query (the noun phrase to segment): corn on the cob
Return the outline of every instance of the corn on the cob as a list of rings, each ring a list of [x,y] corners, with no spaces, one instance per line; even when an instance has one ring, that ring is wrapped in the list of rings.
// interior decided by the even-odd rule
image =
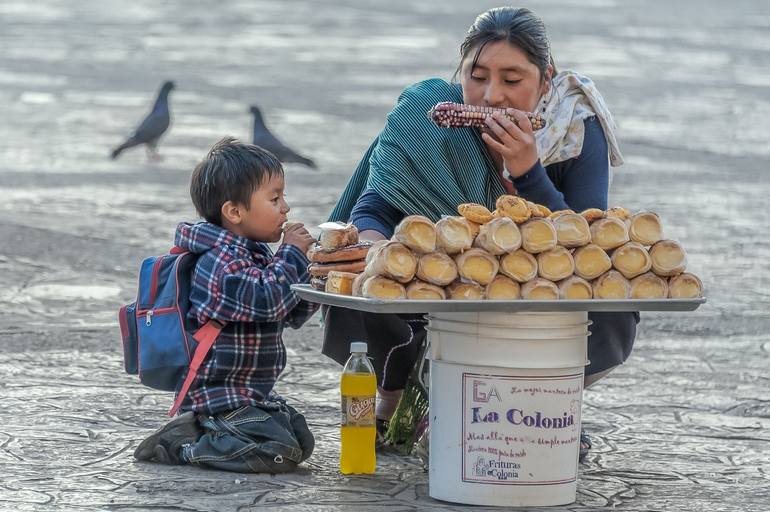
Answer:
[[[468,127],[481,128],[486,126],[485,121],[486,117],[497,111],[510,120],[516,123],[515,118],[506,113],[506,109],[482,106],[471,105],[449,102],[442,102],[434,106],[428,113],[428,117],[437,125],[444,128]],[[541,115],[537,113],[530,113],[524,112],[531,122],[533,130],[539,130],[545,127],[545,121]]]

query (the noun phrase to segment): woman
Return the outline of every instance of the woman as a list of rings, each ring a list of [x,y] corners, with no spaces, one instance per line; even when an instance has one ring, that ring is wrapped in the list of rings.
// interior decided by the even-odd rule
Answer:
[[[526,8],[501,7],[480,14],[471,27],[460,49],[459,84],[433,78],[408,87],[401,95],[384,128],[364,156],[329,219],[352,222],[359,228],[361,238],[374,241],[391,237],[396,224],[406,215],[424,215],[436,221],[443,215],[455,215],[458,203],[476,202],[494,209],[495,200],[500,194],[513,193],[554,210],[607,209],[610,176],[609,167],[623,164],[615,139],[615,125],[599,93],[590,80],[570,71],[556,74],[543,21]],[[390,315],[365,313],[339,308],[325,308],[324,354],[344,364],[351,340],[367,340],[379,381],[378,421],[390,418],[426,335],[421,315]],[[592,326],[588,349],[590,364],[586,369],[585,386],[591,385],[625,360],[631,352],[639,316],[635,313],[591,313]],[[426,118],[426,111],[442,100],[509,109],[517,123],[496,114],[489,118],[485,129],[439,129]],[[546,119],[546,128],[535,134],[524,112],[538,111]],[[581,435],[581,458],[586,454],[591,442]]]

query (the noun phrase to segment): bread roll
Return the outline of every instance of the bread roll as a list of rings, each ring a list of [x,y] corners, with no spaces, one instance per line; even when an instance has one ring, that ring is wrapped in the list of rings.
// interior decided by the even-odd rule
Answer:
[[[327,222],[320,225],[321,233],[318,242],[322,249],[331,250],[358,243],[358,231],[355,225],[336,222]]]
[[[522,246],[527,252],[535,254],[549,250],[557,245],[557,234],[552,222],[550,219],[542,218],[536,218],[528,221],[521,225],[520,229],[522,236]]]
[[[585,219],[589,224],[594,222],[605,217],[605,212],[597,208],[590,208],[582,211],[579,215]]]
[[[559,291],[559,295],[561,299],[572,300],[585,300],[593,298],[593,292],[591,284],[586,280],[578,276],[573,275],[557,283]]]
[[[484,297],[484,289],[478,283],[467,283],[460,281],[456,281],[445,288],[450,300],[482,300]]]
[[[453,258],[442,252],[434,252],[420,256],[417,267],[416,276],[420,279],[428,283],[440,286],[446,286],[455,280],[458,276],[457,266]]]
[[[478,224],[484,224],[490,221],[494,218],[492,213],[484,206],[476,203],[465,203],[458,206],[457,210],[460,215],[469,221]]]
[[[557,246],[552,249],[538,254],[537,257],[538,275],[543,278],[553,281],[559,281],[568,277],[573,274],[575,268],[573,257],[567,248]]]
[[[560,217],[561,216],[567,214],[572,214],[576,213],[574,211],[570,209],[565,209],[567,210],[558,210],[549,214],[548,218],[552,221],[554,221]]]
[[[413,280],[406,288],[406,295],[408,299],[415,300],[446,300],[446,295],[445,290],[441,287],[418,280]]]
[[[661,222],[659,216],[652,212],[639,212],[630,217],[629,234],[631,240],[646,246],[651,246],[663,239],[663,232]]]
[[[465,221],[470,228],[473,241],[475,238],[479,233],[480,232],[481,224],[473,222],[469,220],[464,218]]]
[[[516,250],[521,246],[522,240],[520,230],[513,220],[507,217],[495,218],[481,226],[479,233],[474,242],[474,246],[485,250],[494,255],[498,255]]]
[[[365,259],[373,243],[367,241],[363,241],[356,244],[342,247],[335,249],[324,249],[318,244],[314,244],[308,252],[308,257],[311,262],[326,263],[350,261],[355,261]]]
[[[557,300],[559,297],[559,290],[555,283],[542,278],[537,278],[523,284],[521,287],[521,293],[522,299],[529,300]]]
[[[651,247],[649,253],[652,260],[652,271],[659,276],[667,277],[676,275],[683,272],[686,268],[687,262],[686,254],[682,246],[677,242],[673,240],[661,240]]]
[[[590,228],[592,242],[605,250],[613,249],[622,245],[630,240],[626,224],[621,220],[617,218],[604,218],[591,223]]]
[[[516,281],[506,276],[498,274],[486,287],[485,292],[486,299],[493,300],[515,300],[521,298],[520,286]]]
[[[417,266],[417,259],[410,249],[400,242],[390,241],[376,249],[376,253],[366,267],[369,273],[384,276],[395,280],[401,283],[407,283],[414,278]]]
[[[600,276],[592,282],[593,294],[594,299],[627,299],[630,295],[630,283],[621,273],[615,270],[610,270]]]
[[[367,265],[364,259],[356,261],[348,262],[324,263],[312,263],[308,266],[308,270],[312,277],[325,277],[332,271],[336,271],[358,273],[363,271]]]
[[[537,261],[534,256],[528,253],[522,249],[518,249],[501,257],[499,271],[503,274],[511,278],[520,283],[524,283],[533,279],[537,276],[538,270]]]
[[[437,249],[442,250],[448,254],[456,254],[464,250],[471,248],[473,241],[473,235],[470,227],[463,217],[457,217],[451,216],[443,218],[436,223]]]
[[[497,273],[499,268],[499,262],[495,257],[482,249],[476,248],[472,248],[455,257],[459,275],[463,278],[484,285],[489,284]]]
[[[605,216],[609,218],[617,218],[624,221],[628,220],[631,216],[631,212],[627,209],[623,207],[612,207],[605,211]]]
[[[380,249],[381,249],[392,240],[385,239],[374,242],[367,254],[365,260],[368,265]]]
[[[496,210],[499,216],[508,217],[518,224],[525,222],[531,216],[531,212],[526,200],[523,199],[517,196],[509,195],[500,195],[496,201]]]
[[[644,246],[636,242],[629,242],[614,250],[611,257],[611,261],[614,268],[621,272],[628,280],[645,273],[650,270],[652,263],[651,257]]]
[[[401,283],[382,276],[373,276],[366,279],[362,286],[362,297],[381,299],[406,299],[406,291],[404,287]]]
[[[630,298],[635,299],[665,299],[668,295],[668,286],[667,281],[651,272],[647,272],[632,279],[630,283],[631,287],[630,294]]]
[[[353,281],[351,287],[351,296],[362,297],[363,295],[363,284],[369,277],[373,276],[364,271],[364,272],[359,273]]]
[[[587,280],[591,280],[599,276],[612,268],[611,260],[608,254],[601,248],[594,244],[590,244],[575,250],[573,257],[575,264],[575,274]]]
[[[330,271],[327,276],[325,287],[325,292],[343,295],[352,295],[352,286],[354,279],[359,275],[355,273],[336,271]]]
[[[669,298],[675,299],[684,298],[698,298],[702,296],[703,288],[701,281],[698,277],[691,273],[684,272],[676,276],[671,277],[668,282]]]
[[[396,226],[392,239],[402,243],[410,249],[419,254],[435,251],[436,247],[436,233],[434,223],[426,217],[418,215],[411,215],[403,218],[400,223]]]
[[[546,206],[527,201],[527,204],[530,210],[530,218],[545,218],[549,216],[552,212]]]
[[[585,246],[591,242],[591,234],[588,221],[583,215],[573,214],[565,214],[552,221],[557,234],[557,240],[559,245],[569,248]]]

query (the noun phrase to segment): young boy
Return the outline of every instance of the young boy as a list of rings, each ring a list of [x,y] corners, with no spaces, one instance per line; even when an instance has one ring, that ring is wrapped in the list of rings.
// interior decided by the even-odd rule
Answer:
[[[318,306],[300,300],[290,288],[292,284],[309,282],[307,251],[314,240],[301,223],[286,223],[289,207],[284,198],[284,179],[282,165],[272,154],[256,146],[225,138],[216,144],[192,174],[190,191],[193,205],[206,222],[178,225],[174,245],[200,255],[195,267],[190,294],[190,319],[200,327],[213,318],[225,325],[205,359],[182,404],[183,412],[140,444],[134,454],[136,459],[171,464],[193,464],[234,471],[279,473],[292,470],[312,453],[314,442],[303,417],[271,391],[286,362],[286,351],[282,341],[282,330],[287,325],[298,329],[316,310]],[[282,243],[274,255],[266,243],[279,241],[283,234]]]

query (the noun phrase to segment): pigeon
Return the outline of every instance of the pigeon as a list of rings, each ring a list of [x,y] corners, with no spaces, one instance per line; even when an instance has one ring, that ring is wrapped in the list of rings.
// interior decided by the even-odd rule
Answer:
[[[258,107],[251,105],[250,110],[254,117],[253,140],[253,144],[258,146],[271,152],[283,163],[299,163],[314,169],[317,167],[313,160],[309,159],[298,154],[286,146],[271,133],[265,125],[262,115]]]
[[[145,144],[149,155],[156,160],[161,156],[157,153],[157,143],[160,137],[166,132],[170,125],[170,115],[168,101],[168,96],[170,92],[175,86],[174,82],[170,81],[166,81],[162,86],[152,109],[132,135],[124,142],[112,151],[111,158],[116,159],[120,154],[124,150],[138,145]]]

